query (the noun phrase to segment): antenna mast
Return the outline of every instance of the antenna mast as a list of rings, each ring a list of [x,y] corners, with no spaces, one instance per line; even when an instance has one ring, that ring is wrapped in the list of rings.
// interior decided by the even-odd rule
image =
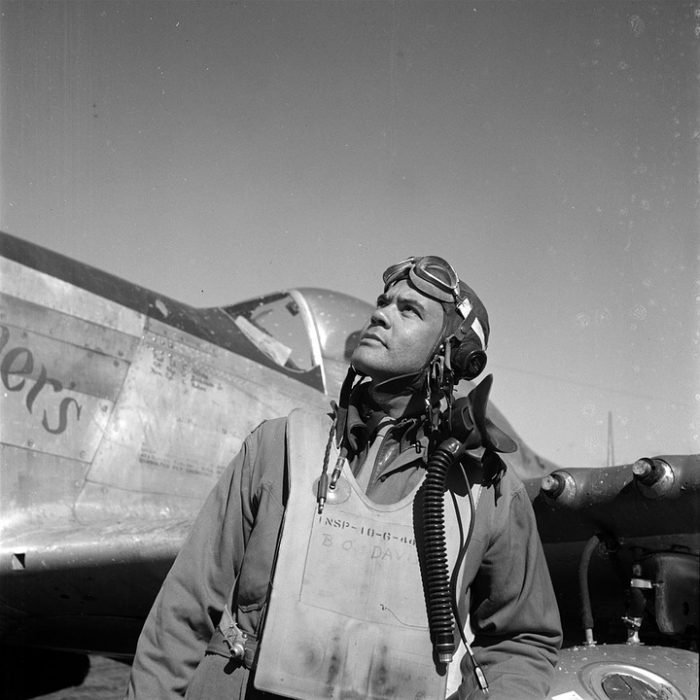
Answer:
[[[608,421],[607,444],[607,466],[611,467],[615,465],[614,445],[613,430],[612,412],[608,410]]]

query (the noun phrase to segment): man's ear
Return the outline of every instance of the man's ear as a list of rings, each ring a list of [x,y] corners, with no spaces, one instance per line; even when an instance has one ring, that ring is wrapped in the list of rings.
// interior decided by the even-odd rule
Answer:
[[[485,351],[475,346],[477,344],[467,341],[462,341],[451,354],[451,361],[452,369],[457,380],[465,379],[470,380],[478,376],[485,369],[487,362],[487,356]]]

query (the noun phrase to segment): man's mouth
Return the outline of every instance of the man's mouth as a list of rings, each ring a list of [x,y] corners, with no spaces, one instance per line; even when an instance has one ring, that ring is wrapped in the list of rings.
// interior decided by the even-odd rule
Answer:
[[[383,339],[371,332],[367,332],[362,335],[360,342],[367,340],[372,340],[377,342],[385,346]]]

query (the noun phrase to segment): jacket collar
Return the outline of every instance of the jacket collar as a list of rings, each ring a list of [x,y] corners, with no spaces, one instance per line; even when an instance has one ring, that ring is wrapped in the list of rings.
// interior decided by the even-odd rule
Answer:
[[[348,408],[344,439],[350,455],[354,456],[364,452],[375,433],[380,422],[389,415],[386,410],[375,400],[369,390],[369,383],[365,382],[356,386],[351,393]],[[394,425],[391,430],[395,437],[400,443],[401,454],[410,447],[419,452],[424,451],[427,446],[427,438],[425,434],[423,417],[419,407],[409,405],[409,410],[402,417],[393,419]]]

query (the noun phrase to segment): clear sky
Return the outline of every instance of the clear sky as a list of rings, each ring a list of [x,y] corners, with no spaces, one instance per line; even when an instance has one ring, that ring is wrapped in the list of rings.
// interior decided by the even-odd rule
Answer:
[[[686,0],[484,2],[206,1],[0,0],[0,228],[195,306],[224,305],[293,285],[328,287],[374,301],[384,267],[411,254],[444,255],[485,300],[493,323],[488,367],[495,375],[492,397],[526,441],[548,458],[567,466],[603,466],[607,458],[609,413],[617,463],[655,454],[700,452],[700,242],[698,204],[700,3]]]

